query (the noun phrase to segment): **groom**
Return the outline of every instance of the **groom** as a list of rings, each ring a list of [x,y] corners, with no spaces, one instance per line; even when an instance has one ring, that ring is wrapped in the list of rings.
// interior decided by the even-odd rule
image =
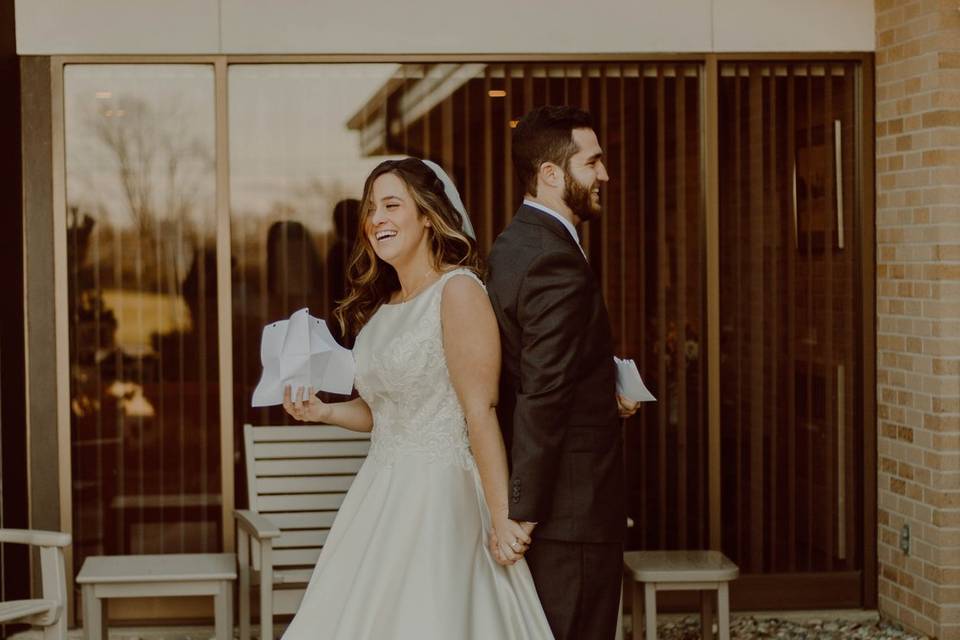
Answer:
[[[502,373],[498,411],[511,462],[509,516],[533,532],[533,542],[525,555],[556,640],[609,640],[615,637],[622,573],[625,519],[622,435],[618,414],[628,417],[637,407],[617,397],[612,333],[601,291],[579,243],[576,224],[600,217],[599,185],[609,180],[598,139],[588,113],[566,105],[536,108],[521,119],[512,133],[513,166],[525,194],[522,206],[492,247],[488,263],[487,287],[500,326],[502,346]]]

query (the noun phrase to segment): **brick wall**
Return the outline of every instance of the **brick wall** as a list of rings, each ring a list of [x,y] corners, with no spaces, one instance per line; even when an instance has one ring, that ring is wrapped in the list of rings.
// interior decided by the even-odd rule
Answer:
[[[877,237],[878,327],[878,445],[879,603],[881,612],[913,629],[941,639],[960,639],[960,0],[876,0]],[[908,554],[900,550],[899,539],[902,526],[909,525],[912,537]]]

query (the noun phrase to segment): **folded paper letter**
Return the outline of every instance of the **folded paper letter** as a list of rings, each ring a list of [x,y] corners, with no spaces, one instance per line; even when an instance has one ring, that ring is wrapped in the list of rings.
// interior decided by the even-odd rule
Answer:
[[[324,321],[309,315],[308,309],[304,308],[294,313],[289,319],[272,323],[264,327],[261,344],[262,376],[253,394],[252,406],[258,407],[282,404],[285,385],[290,385],[294,394],[299,387],[349,395],[353,386],[355,367],[352,352],[339,345],[331,334]]]
[[[652,395],[643,382],[638,371],[636,364],[632,359],[628,360],[623,360],[614,356],[617,369],[617,392],[621,395],[636,402],[641,402],[656,401],[656,398]]]

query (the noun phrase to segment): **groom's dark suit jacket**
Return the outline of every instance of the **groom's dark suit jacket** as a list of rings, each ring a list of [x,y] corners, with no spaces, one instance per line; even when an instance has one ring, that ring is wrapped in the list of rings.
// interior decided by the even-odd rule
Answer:
[[[509,495],[511,519],[538,522],[536,537],[573,542],[622,542],[625,524],[622,434],[617,408],[613,341],[607,312],[596,278],[572,236],[558,219],[525,204],[493,245],[488,262],[487,288],[501,329],[502,369],[498,413],[511,463]]]

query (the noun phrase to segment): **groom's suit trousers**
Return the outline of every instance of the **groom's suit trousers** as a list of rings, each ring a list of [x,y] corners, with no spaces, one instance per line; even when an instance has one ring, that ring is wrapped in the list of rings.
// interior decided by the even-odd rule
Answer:
[[[616,543],[586,543],[554,541],[547,539],[536,539],[525,556],[532,573],[537,591],[556,640],[611,640],[615,638],[623,570],[623,545]]]

